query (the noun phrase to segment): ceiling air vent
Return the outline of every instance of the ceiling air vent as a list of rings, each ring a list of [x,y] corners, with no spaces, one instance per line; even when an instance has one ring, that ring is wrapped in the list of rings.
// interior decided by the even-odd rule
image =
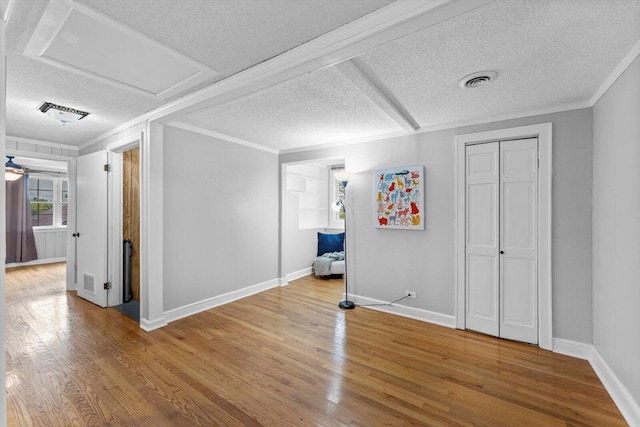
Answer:
[[[481,71],[469,75],[465,77],[459,81],[458,85],[463,88],[475,88],[487,85],[497,78],[498,74],[494,71]]]

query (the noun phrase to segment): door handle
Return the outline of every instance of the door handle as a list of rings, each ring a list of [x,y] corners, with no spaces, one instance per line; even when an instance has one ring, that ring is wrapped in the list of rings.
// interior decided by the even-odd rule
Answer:
[[[80,237],[80,233],[79,232],[77,233],[73,233],[72,236],[75,237]]]
[[[502,250],[501,249],[500,254],[504,254],[504,251]]]

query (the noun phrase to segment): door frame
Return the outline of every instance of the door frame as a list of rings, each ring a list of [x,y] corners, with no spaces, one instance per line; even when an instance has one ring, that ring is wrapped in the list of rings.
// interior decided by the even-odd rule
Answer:
[[[112,176],[112,191],[110,207],[112,210],[112,226],[109,238],[111,240],[110,251],[111,262],[110,263],[112,288],[115,292],[110,292],[108,304],[110,306],[122,304],[123,300],[123,290],[122,273],[123,269],[122,242],[123,238],[122,233],[122,219],[123,215],[122,208],[123,204],[122,173],[122,155],[125,151],[141,146],[144,136],[141,132],[129,137],[121,139],[106,146],[106,150],[112,153],[112,168],[111,172]],[[140,272],[144,266],[140,264]],[[142,306],[142,300],[139,305]]]
[[[466,305],[466,267],[465,254],[466,236],[465,217],[466,213],[465,180],[465,146],[487,142],[537,137],[539,166],[538,175],[538,335],[538,347],[552,351],[552,340],[553,336],[552,321],[552,212],[552,122],[533,125],[460,135],[456,136],[455,146],[456,156],[455,179],[456,194],[455,203],[455,272],[456,294],[456,329],[466,329],[465,309]]]

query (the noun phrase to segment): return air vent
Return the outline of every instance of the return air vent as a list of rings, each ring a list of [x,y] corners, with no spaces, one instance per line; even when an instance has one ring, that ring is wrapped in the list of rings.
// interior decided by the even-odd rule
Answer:
[[[85,273],[84,276],[84,285],[83,287],[85,291],[90,292],[95,295],[95,278],[93,275]]]
[[[459,81],[458,85],[463,88],[475,88],[487,85],[496,79],[497,79],[498,75],[495,71],[481,71],[469,75],[465,77]]]

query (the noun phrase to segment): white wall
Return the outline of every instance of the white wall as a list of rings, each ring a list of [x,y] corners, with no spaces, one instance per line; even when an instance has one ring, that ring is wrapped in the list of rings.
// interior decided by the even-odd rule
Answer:
[[[549,122],[553,123],[553,157],[554,161],[553,190],[553,337],[588,343],[592,343],[591,212],[592,151],[592,119],[591,108],[566,112],[408,136],[335,148],[305,151],[281,155],[280,162],[310,161],[316,158],[345,156],[347,169],[356,173],[348,188],[347,203],[353,205],[349,218],[348,252],[356,259],[349,267],[350,288],[355,294],[384,301],[390,301],[403,296],[405,290],[417,290],[417,299],[402,303],[409,306],[449,316],[455,315],[454,249],[454,172],[455,158],[455,135]],[[425,231],[387,230],[374,228],[373,171],[377,168],[422,163],[425,167]]]
[[[596,104],[593,109],[594,133],[593,178],[593,287],[594,345],[596,350],[630,393],[636,404],[640,406],[640,340],[638,330],[640,323],[640,154],[640,58],[636,58],[632,64]]]
[[[6,63],[5,40],[5,14],[7,6],[7,2],[3,0],[0,4],[0,158],[5,159],[6,133]],[[6,309],[0,310],[0,426],[6,425],[6,358],[5,349]],[[6,231],[5,205],[6,195],[6,190],[4,178],[0,178],[0,235],[5,235]],[[5,273],[4,269],[0,269],[0,303],[5,305]],[[6,260],[6,244],[0,245],[0,260]]]
[[[34,229],[34,237],[39,261],[54,259],[58,260],[62,258],[66,258],[67,252],[67,227],[59,228]]]
[[[279,206],[279,168],[277,155],[171,127],[165,126],[164,135],[164,312],[272,280],[277,283],[278,274]]]

